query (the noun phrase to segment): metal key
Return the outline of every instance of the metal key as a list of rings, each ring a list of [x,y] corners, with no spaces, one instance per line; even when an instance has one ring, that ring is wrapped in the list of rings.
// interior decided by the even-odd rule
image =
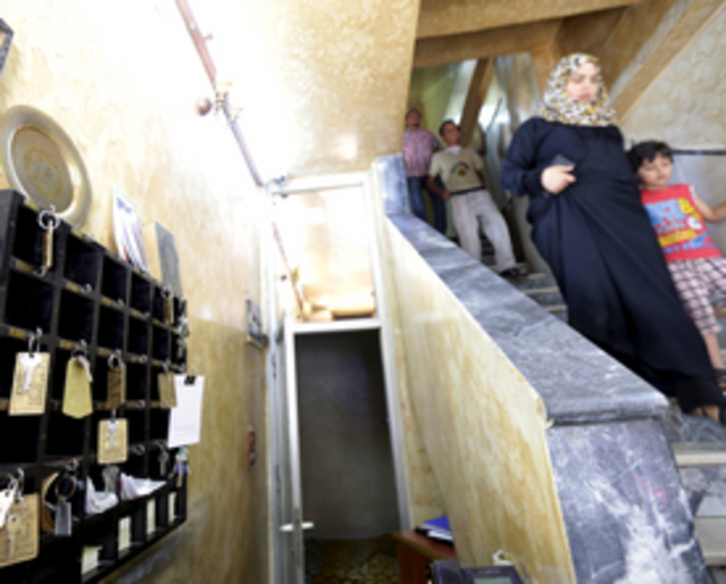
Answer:
[[[32,354],[26,353],[21,355],[20,360],[21,366],[23,367],[24,375],[23,391],[27,393],[30,389],[33,376],[35,370],[43,361],[37,353]]]
[[[177,479],[176,484],[177,488],[181,488],[183,485],[183,475],[187,474],[188,456],[185,450],[180,450],[177,454],[175,458],[175,470],[177,474]]]
[[[54,230],[58,228],[60,221],[55,214],[55,209],[52,205],[50,210],[42,210],[38,216],[38,224],[44,231],[40,274],[44,275],[53,267],[53,257],[54,253],[53,248]]]
[[[167,478],[167,467],[169,459],[169,454],[166,449],[162,449],[159,455],[158,459],[160,467],[160,474],[162,478]]]
[[[71,499],[76,492],[78,484],[74,475],[68,474],[62,476],[56,481],[55,492],[57,499],[56,507],[55,509],[54,534],[59,537],[70,537],[72,534],[72,525],[73,523]]]
[[[12,559],[14,554],[14,540],[22,525],[20,518],[17,514],[12,514],[8,516],[6,529],[8,545],[8,551],[7,555],[8,559]]]
[[[108,422],[107,427],[109,434],[109,446],[115,446],[116,442],[116,434],[118,430],[119,425],[117,420],[115,419]]]
[[[4,528],[11,508],[16,500],[16,488],[10,487],[0,492],[0,529]]]
[[[70,537],[72,534],[72,510],[71,503],[67,501],[64,497],[59,496],[56,506],[54,534],[59,537]]]
[[[119,472],[119,468],[115,465],[111,465],[104,468],[102,474],[104,481],[104,486],[105,494],[107,495],[110,493],[116,493]]]

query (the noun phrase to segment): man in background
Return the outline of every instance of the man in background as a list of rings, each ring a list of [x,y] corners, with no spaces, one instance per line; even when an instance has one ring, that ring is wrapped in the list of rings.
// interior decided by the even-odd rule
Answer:
[[[478,154],[471,147],[462,147],[459,143],[461,132],[458,125],[453,120],[446,120],[441,125],[439,132],[446,145],[445,149],[433,155],[427,185],[429,189],[439,194],[443,200],[450,200],[452,221],[462,248],[478,261],[482,260],[478,221],[481,221],[482,229],[494,248],[496,262],[494,269],[504,277],[512,278],[524,275],[524,271],[517,267],[509,231],[506,222],[486,188],[486,182],[483,172],[483,164]],[[434,179],[437,175],[441,176],[445,188],[437,186]]]
[[[439,141],[433,133],[421,128],[421,114],[418,109],[412,108],[407,113],[405,119],[406,131],[403,137],[402,150],[413,213],[422,220],[426,221],[425,203],[423,193],[426,192],[432,207],[434,218],[434,229],[445,235],[446,227],[446,213],[444,201],[439,195],[426,188],[428,172],[432,156],[440,147]]]

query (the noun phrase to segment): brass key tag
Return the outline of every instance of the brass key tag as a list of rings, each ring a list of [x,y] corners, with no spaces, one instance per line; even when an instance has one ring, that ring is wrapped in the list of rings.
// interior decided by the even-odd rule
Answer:
[[[165,324],[173,325],[174,321],[174,300],[173,295],[171,291],[168,287],[163,288],[161,293],[163,305],[163,316]]]
[[[39,546],[39,520],[38,516],[39,504],[38,494],[24,495],[24,496],[11,507],[4,529],[0,530],[0,567],[27,561],[33,559],[38,556]]]
[[[177,406],[176,391],[174,379],[174,374],[169,371],[169,364],[168,362],[164,364],[164,372],[158,374],[158,384],[160,401],[163,408],[173,408]]]
[[[44,413],[45,409],[50,361],[50,354],[46,353],[31,352],[29,353],[18,353],[16,358],[9,411],[9,415],[40,415]]]
[[[62,410],[64,414],[76,418],[82,418],[92,413],[93,409],[92,405],[90,364],[85,356],[79,355],[71,358],[68,363],[67,367]]]
[[[121,463],[126,461],[128,457],[127,424],[127,420],[113,418],[109,420],[103,420],[99,422],[98,437],[98,449],[97,460],[99,464],[108,464]]]
[[[107,379],[107,398],[106,407],[113,410],[119,407],[126,402],[126,366],[120,358],[117,353],[113,353],[109,356],[108,363],[109,367]]]

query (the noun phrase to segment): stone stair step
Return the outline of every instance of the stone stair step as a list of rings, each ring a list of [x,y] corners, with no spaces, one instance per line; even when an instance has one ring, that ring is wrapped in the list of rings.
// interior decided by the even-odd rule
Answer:
[[[558,290],[553,293],[543,292],[539,294],[530,294],[529,296],[536,302],[546,308],[553,307],[559,308],[555,312],[561,311],[559,307],[566,307],[564,300]]]
[[[726,517],[696,517],[694,521],[696,531],[699,540],[706,565],[711,566],[721,566],[726,565]]]
[[[567,307],[563,304],[559,304],[561,305],[550,305],[543,307],[547,310],[552,313],[564,313],[567,311]]]
[[[525,295],[532,296],[536,296],[544,294],[559,294],[559,288],[556,286],[549,287],[538,288],[526,289],[521,290]]]
[[[726,465],[726,444],[712,443],[673,443],[672,447],[678,467]]]
[[[523,292],[527,290],[550,288],[556,288],[557,286],[555,280],[551,275],[537,272],[535,272],[515,280],[511,280],[510,283],[516,288]]]

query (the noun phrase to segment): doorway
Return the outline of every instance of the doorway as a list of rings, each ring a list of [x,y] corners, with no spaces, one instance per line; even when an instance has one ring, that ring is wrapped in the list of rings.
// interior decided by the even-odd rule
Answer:
[[[287,183],[281,191],[268,194],[271,224],[268,255],[272,267],[269,288],[271,330],[278,331],[270,352],[271,475],[273,479],[271,510],[274,524],[272,548],[275,584],[297,584],[321,582],[397,582],[397,565],[391,533],[409,527],[407,491],[402,456],[400,415],[394,390],[395,364],[391,332],[388,327],[370,199],[367,172],[349,176],[339,176],[297,189]]]
[[[306,582],[366,582],[374,575],[378,583],[387,571],[394,578],[397,574],[395,550],[389,535],[399,529],[394,467],[391,451],[379,333],[376,329],[335,333],[296,335],[296,347],[302,488],[306,519],[315,525],[305,535],[305,556]]]

